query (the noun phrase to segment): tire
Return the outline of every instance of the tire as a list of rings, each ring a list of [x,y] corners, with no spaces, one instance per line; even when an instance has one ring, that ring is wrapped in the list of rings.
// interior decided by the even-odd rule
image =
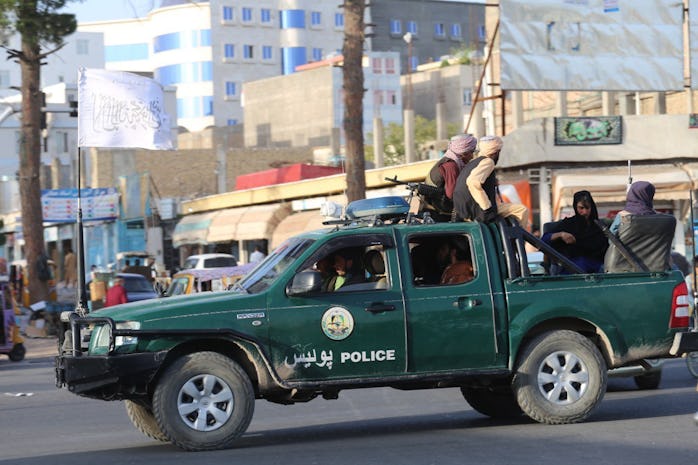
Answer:
[[[129,400],[125,400],[126,413],[133,424],[137,429],[148,437],[156,440],[165,442],[169,440],[167,436],[162,431],[158,425],[151,408]]]
[[[465,399],[472,408],[482,414],[494,418],[514,418],[522,416],[523,412],[520,407],[513,392],[509,386],[505,386],[500,388],[480,388],[462,387],[461,391]]]
[[[597,347],[585,337],[573,331],[561,330],[542,334],[527,344],[521,354],[513,383],[515,394],[519,405],[524,412],[535,421],[548,424],[566,424],[580,422],[587,418],[601,401],[605,393],[607,384],[607,369],[605,361]]]
[[[154,391],[153,404],[153,413],[161,430],[172,443],[183,449],[193,451],[222,449],[231,447],[236,439],[245,432],[253,416],[255,396],[249,377],[237,363],[224,355],[214,352],[200,352],[187,355],[175,361],[164,373]]]
[[[662,376],[662,370],[656,371],[640,375],[634,377],[634,381],[636,385],[639,389],[649,390],[653,390],[658,388],[661,382]]]
[[[21,343],[17,343],[11,349],[8,354],[9,359],[14,362],[18,362],[24,359],[26,354],[26,350],[25,346]]]
[[[690,373],[694,378],[698,378],[698,352],[690,352],[686,354],[686,361],[687,367]]]

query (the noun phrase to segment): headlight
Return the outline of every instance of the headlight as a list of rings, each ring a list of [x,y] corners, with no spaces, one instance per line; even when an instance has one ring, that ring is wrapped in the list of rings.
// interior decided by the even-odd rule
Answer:
[[[118,348],[122,346],[132,345],[136,345],[138,342],[138,338],[135,336],[116,336],[115,341],[115,347]],[[138,330],[141,326],[141,322],[131,321],[127,321],[123,322],[116,322],[116,330]]]
[[[91,334],[89,346],[89,353],[93,355],[100,355],[108,353],[111,334],[111,330],[110,325],[102,324],[94,327]]]
[[[90,338],[89,353],[93,355],[103,355],[108,353],[111,336],[111,326],[104,324],[95,327]],[[134,336],[116,336],[114,339],[114,350],[122,352],[127,351],[129,347],[134,347],[138,342],[138,338]],[[116,330],[139,330],[141,325],[140,322],[130,321],[116,322]]]

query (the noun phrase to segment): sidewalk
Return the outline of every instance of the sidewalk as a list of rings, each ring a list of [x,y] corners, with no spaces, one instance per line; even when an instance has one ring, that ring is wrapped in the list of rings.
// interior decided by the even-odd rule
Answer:
[[[57,344],[57,337],[54,336],[42,338],[34,338],[23,336],[24,340],[24,345],[26,349],[26,354],[25,358],[30,359],[50,357],[56,356],[58,351]]]

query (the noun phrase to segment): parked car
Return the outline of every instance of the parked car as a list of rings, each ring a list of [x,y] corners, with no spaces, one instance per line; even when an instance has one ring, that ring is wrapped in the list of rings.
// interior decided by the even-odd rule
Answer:
[[[205,269],[190,269],[179,271],[173,276],[169,287],[165,293],[166,297],[209,291],[217,291],[224,290],[239,280],[247,273],[253,269],[256,264],[252,263],[231,267],[225,267]]]
[[[182,269],[202,269],[209,268],[232,267],[237,266],[237,259],[233,255],[221,253],[208,253],[206,254],[190,255],[185,261]]]
[[[122,278],[127,294],[127,298],[128,302],[133,302],[150,299],[157,298],[158,296],[150,282],[143,275],[132,273],[118,273],[113,276]],[[87,291],[87,296],[88,300],[91,300],[89,283],[88,282]]]

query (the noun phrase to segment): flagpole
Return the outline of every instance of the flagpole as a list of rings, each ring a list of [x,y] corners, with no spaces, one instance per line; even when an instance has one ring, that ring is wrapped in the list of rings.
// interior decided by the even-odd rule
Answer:
[[[83,316],[88,313],[86,293],[85,273],[84,244],[83,224],[81,198],[81,168],[82,164],[81,147],[78,145],[77,168],[77,235],[78,243],[77,252],[78,258],[77,262],[78,282],[78,300],[75,311],[78,315]]]

